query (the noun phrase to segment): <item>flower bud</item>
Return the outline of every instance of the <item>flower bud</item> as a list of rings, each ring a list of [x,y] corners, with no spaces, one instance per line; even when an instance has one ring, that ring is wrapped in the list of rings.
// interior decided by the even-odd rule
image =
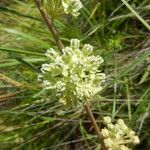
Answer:
[[[132,140],[133,144],[139,144],[140,142],[139,137],[137,136],[133,136]]]
[[[107,124],[111,123],[111,118],[108,116],[104,117],[103,116],[104,123]]]
[[[83,6],[81,2],[79,1],[81,0],[61,0],[62,4],[63,8],[64,6],[64,11],[66,14],[70,14],[76,17],[77,16],[79,15],[79,12],[78,12]]]

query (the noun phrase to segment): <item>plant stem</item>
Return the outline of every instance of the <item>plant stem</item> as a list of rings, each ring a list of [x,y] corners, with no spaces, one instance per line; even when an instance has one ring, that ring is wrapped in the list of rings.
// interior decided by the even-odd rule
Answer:
[[[56,29],[53,22],[51,18],[48,14],[46,10],[42,7],[41,0],[34,0],[34,1],[42,16],[49,29],[53,36],[57,44],[60,51],[62,52],[63,47],[64,47],[60,38],[59,33]]]
[[[90,119],[96,133],[98,137],[101,144],[103,150],[107,150],[107,149],[103,141],[103,137],[98,126],[94,116],[91,110],[89,102],[87,104],[86,102],[85,109]]]
[[[61,40],[58,32],[54,26],[54,25],[50,17],[45,9],[43,9],[42,5],[40,0],[34,0],[36,5],[40,12],[43,17],[44,20],[53,36],[55,40],[60,51],[63,53],[62,48],[63,50],[63,46],[64,47],[62,42]],[[85,109],[87,113],[88,114],[90,119],[92,123],[96,133],[99,139],[102,146],[102,148],[103,150],[107,150],[103,141],[102,135],[97,124],[95,119],[90,108],[89,104],[88,102],[85,106]]]

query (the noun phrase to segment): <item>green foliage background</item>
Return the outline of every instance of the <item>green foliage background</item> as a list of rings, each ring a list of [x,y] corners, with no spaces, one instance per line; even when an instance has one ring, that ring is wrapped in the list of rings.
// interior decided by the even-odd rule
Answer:
[[[22,0],[1,0],[0,3],[0,150],[16,149],[27,150],[36,150],[40,149],[45,150],[49,149],[56,150],[99,150],[99,144],[90,122],[84,110],[65,110],[58,102],[48,100],[42,93],[42,89],[37,80],[37,76],[40,71],[41,64],[47,61],[44,54],[48,48],[52,47],[58,49],[52,36],[43,21],[37,9],[32,1]],[[68,16],[63,17],[59,16],[55,21],[55,26],[57,26],[64,44],[69,45],[70,38],[78,38],[84,43],[89,43],[95,47],[95,54],[101,55],[105,61],[102,67],[107,76],[106,83],[99,99],[93,101],[92,110],[98,122],[101,127],[101,118],[106,115],[112,116],[113,120],[120,118],[124,119],[127,124],[137,132],[141,140],[141,144],[137,145],[134,149],[139,150],[149,150],[150,144],[150,130],[149,128],[150,120],[149,110],[150,104],[150,34],[148,28],[134,15],[136,14],[132,12],[119,0],[115,0],[111,1],[107,0],[88,0],[83,2],[84,6],[79,17],[75,18]],[[149,25],[149,13],[150,5],[148,0],[132,0],[128,2],[138,15],[139,14]],[[50,13],[51,7],[47,6]]]

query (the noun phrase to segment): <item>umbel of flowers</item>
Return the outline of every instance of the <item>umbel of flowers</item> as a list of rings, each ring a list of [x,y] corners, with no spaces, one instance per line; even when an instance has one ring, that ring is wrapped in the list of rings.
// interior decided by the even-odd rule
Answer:
[[[101,130],[101,132],[103,136],[105,145],[106,145],[107,148],[108,146],[108,150],[132,150],[129,147],[129,145],[134,145],[140,143],[140,141],[138,137],[139,136],[136,136],[134,131],[126,126],[126,125],[122,119],[118,119],[116,124],[114,126],[111,122],[111,118],[108,116],[103,118],[104,122],[104,123],[106,126],[105,128]]]
[[[81,4],[80,0],[61,0],[62,5],[64,9],[64,11],[66,14],[70,14],[76,17],[77,16],[81,13],[77,12],[83,7],[82,2]]]
[[[59,102],[65,105],[72,106],[80,106],[86,103],[87,100],[90,100],[94,98],[102,88],[102,82],[104,82],[105,78],[105,74],[100,71],[99,69],[100,65],[103,61],[103,60],[99,55],[97,56],[92,55],[93,48],[94,47],[89,44],[85,44],[81,49],[80,46],[80,41],[77,39],[71,39],[70,46],[63,49],[63,54],[60,54],[57,52],[52,48],[51,47],[48,51],[47,49],[46,55],[49,59],[49,63],[43,64],[41,69],[42,73],[42,74],[39,75],[39,78],[42,82],[43,88],[48,91],[51,91],[52,94],[57,96],[57,99],[59,99]]]

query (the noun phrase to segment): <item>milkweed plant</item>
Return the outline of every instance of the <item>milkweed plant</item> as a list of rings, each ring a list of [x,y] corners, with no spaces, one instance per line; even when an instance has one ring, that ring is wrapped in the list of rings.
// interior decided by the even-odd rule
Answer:
[[[103,61],[102,57],[98,56],[94,56],[92,53],[94,47],[89,44],[85,44],[80,50],[80,41],[77,39],[71,39],[70,44],[70,46],[63,49],[63,53],[62,55],[57,52],[52,48],[48,49],[45,55],[47,56],[50,62],[50,63],[43,64],[41,69],[42,73],[42,74],[39,75],[39,80],[43,80],[42,84],[44,89],[49,90],[50,90],[58,96],[59,102],[67,106],[80,106],[86,103],[87,100],[92,100],[95,95],[102,89],[102,84],[105,80],[105,74],[103,73],[99,70],[98,69]]]
[[[93,46],[89,44],[85,44],[82,46],[79,39],[70,39],[70,45],[63,48],[61,54],[52,48],[48,49],[45,54],[47,58],[48,62],[42,65],[41,70],[42,74],[39,74],[38,79],[42,84],[43,89],[56,96],[56,97],[61,104],[67,107],[75,107],[77,108],[85,105],[89,101],[94,100],[94,97],[102,90],[105,79],[105,74],[99,69],[102,62],[104,61],[102,57],[98,55],[96,57],[93,53]],[[136,136],[134,131],[127,127],[122,119],[118,119],[117,124],[113,125],[109,116],[103,117],[103,122],[105,126],[101,131],[102,139],[105,146],[104,150],[130,150],[130,147],[127,146],[137,144],[140,142],[138,136]],[[61,0],[62,7],[65,14],[69,14],[76,17],[80,14],[79,11],[83,6],[80,0]]]
[[[106,127],[101,130],[101,132],[103,136],[105,145],[108,147],[108,150],[130,150],[132,149],[128,146],[133,145],[141,143],[140,142],[139,138],[132,129],[131,129],[126,125],[122,119],[118,119],[116,123],[117,124],[113,124],[111,118],[108,116],[104,117],[103,118],[103,123],[104,123]]]
[[[80,14],[79,11],[83,6],[81,2],[79,1],[81,0],[61,0],[62,5],[64,9],[64,11],[66,14],[70,14],[74,16],[78,16]]]

